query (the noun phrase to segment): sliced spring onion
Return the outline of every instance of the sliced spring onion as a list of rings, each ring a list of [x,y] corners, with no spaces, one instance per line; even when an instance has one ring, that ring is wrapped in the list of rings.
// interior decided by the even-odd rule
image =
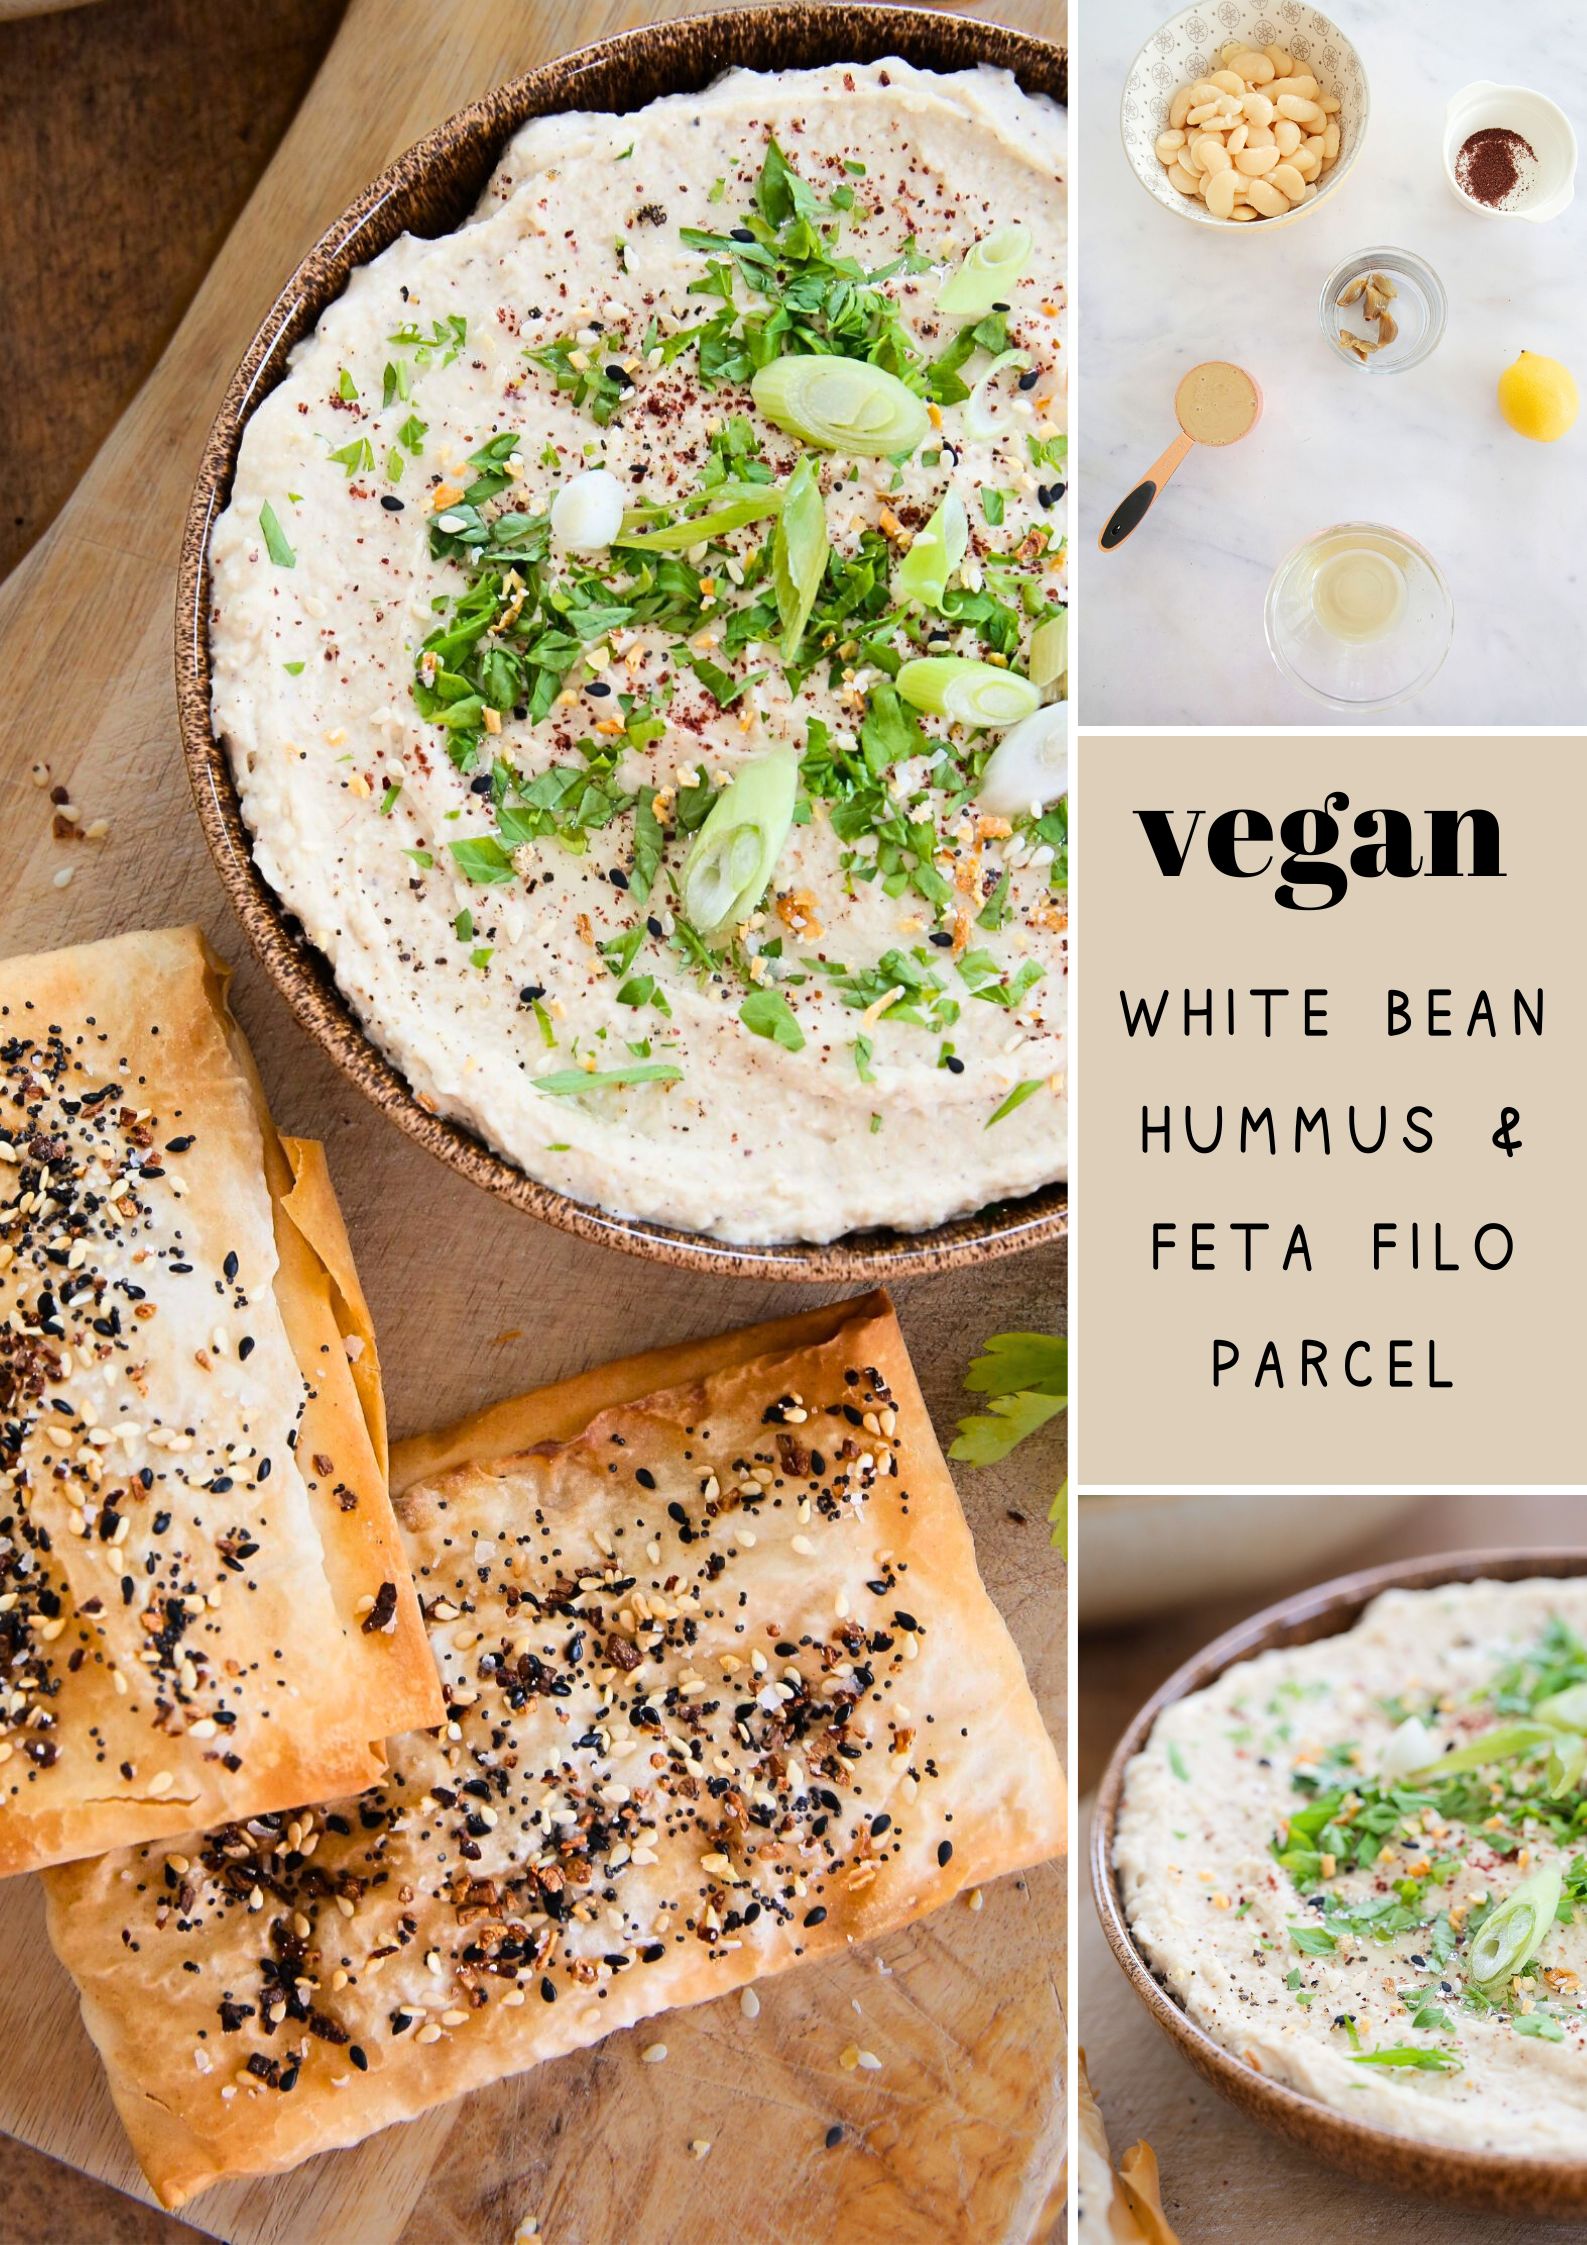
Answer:
[[[550,510],[551,533],[556,544],[564,550],[581,554],[608,550],[622,529],[627,493],[616,475],[603,468],[592,468],[574,475],[555,493]]]
[[[1386,1786],[1395,1786],[1436,1760],[1439,1750],[1437,1738],[1420,1717],[1410,1716],[1400,1723],[1387,1742],[1380,1759],[1378,1772],[1379,1782]]]
[[[758,905],[793,823],[798,763],[791,751],[776,750],[757,758],[743,768],[718,797],[689,850],[681,875],[681,904],[687,920],[708,941],[744,919]]]
[[[912,659],[901,667],[895,683],[900,696],[914,708],[976,726],[998,728],[1010,726],[1038,711],[1041,701],[1039,690],[1019,673],[965,657],[941,656]]]
[[[1016,349],[999,353],[976,383],[965,405],[963,425],[965,433],[973,442],[987,442],[1004,432],[1009,417],[997,414],[991,402],[991,388],[1001,373],[1010,368],[1027,371],[1031,364],[1028,354]]]
[[[1536,1720],[1552,1723],[1570,1730],[1587,1732],[1587,1683],[1577,1683],[1538,1702],[1531,1711]]]
[[[978,318],[1003,301],[1030,261],[1034,240],[1027,226],[1014,221],[975,243],[938,293],[940,311],[955,317]]]
[[[1581,1792],[1583,1778],[1587,1771],[1587,1738],[1574,1734],[1563,1738],[1550,1757],[1546,1773],[1551,1798],[1556,1799]]]
[[[1068,611],[1065,607],[1046,619],[1031,636],[1027,671],[1033,684],[1044,689],[1068,675]]]
[[[1501,1762],[1517,1759],[1542,1747],[1555,1745],[1566,1735],[1552,1725],[1524,1719],[1514,1724],[1498,1726],[1480,1735],[1466,1745],[1440,1757],[1434,1762],[1408,1774],[1419,1780],[1436,1780],[1485,1768]]]
[[[1064,703],[1046,705],[1005,732],[985,766],[978,792],[979,805],[993,815],[1010,819],[1038,812],[1067,793],[1067,709]]]
[[[965,506],[956,489],[950,488],[928,523],[917,533],[895,575],[894,588],[900,600],[918,602],[940,613],[947,586],[962,561],[968,545],[968,524]]]
[[[1472,1941],[1466,1962],[1471,1983],[1484,1995],[1498,1992],[1535,1956],[1553,1926],[1563,1889],[1563,1872],[1558,1865],[1547,1865],[1531,1875],[1486,1918]]]
[[[1399,2045],[1355,2054],[1349,2061],[1356,2064],[1443,2073],[1463,2070],[1463,2062],[1452,2053],[1434,2046],[1414,2045]]]
[[[683,1071],[676,1064],[656,1062],[636,1063],[591,1072],[576,1068],[550,1072],[532,1080],[534,1089],[540,1092],[560,1096],[572,1096],[596,1090],[657,1082],[673,1082],[681,1079]]]
[[[683,551],[747,523],[778,512],[783,504],[783,491],[778,485],[720,485],[711,495],[713,503],[707,511],[673,520],[655,521],[656,509],[632,509],[624,516],[620,532],[610,542],[618,548],[655,551]]]
[[[785,664],[794,661],[827,567],[829,540],[817,465],[808,455],[800,460],[782,491],[782,503],[772,548],[773,582],[782,629],[780,649]]]
[[[779,427],[823,449],[858,456],[880,457],[911,452],[929,433],[930,421],[925,402],[893,375],[866,361],[826,355],[787,355],[774,360],[755,373],[750,385],[757,407]]]
[[[260,524],[269,557],[275,566],[290,568],[295,566],[295,553],[285,535],[272,505],[266,501],[261,510]]]

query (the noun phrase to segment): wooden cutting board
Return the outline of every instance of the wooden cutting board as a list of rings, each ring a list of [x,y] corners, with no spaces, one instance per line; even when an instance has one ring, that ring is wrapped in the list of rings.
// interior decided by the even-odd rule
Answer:
[[[325,1140],[379,1328],[395,1433],[409,1432],[621,1353],[750,1321],[817,1298],[803,1289],[685,1274],[585,1245],[494,1203],[387,1126],[305,1038],[245,952],[202,848],[178,748],[171,653],[174,570],[186,498],[215,401],[260,315],[302,251],[371,175],[455,106],[568,47],[680,7],[666,0],[356,0],[318,81],[175,338],[62,515],[0,592],[0,956],[195,917],[240,969],[234,995],[282,1127]],[[644,2245],[729,2235],[756,2245],[975,2238],[979,2245],[1026,2245],[1054,2227],[1063,2129],[1064,1876],[1050,1867],[861,1954],[769,1985],[753,2023],[733,1999],[667,2020],[665,2064],[640,2066],[635,2036],[622,2036],[281,2180],[206,2194],[186,2218],[238,2245],[506,2245],[529,2217],[550,2245]],[[48,1953],[33,1881],[0,1889],[0,2129],[143,2196],[66,1980]],[[982,1566],[1060,1738],[1065,1675],[1062,1580],[1042,1519],[1062,1464],[1052,1443],[963,1481]],[[1065,1259],[1058,1249],[899,1288],[901,1317],[940,1433],[950,1436],[966,1359],[988,1332],[1063,1323]],[[58,840],[35,765],[110,835],[102,842]],[[1062,40],[1065,11],[1050,0],[1000,0],[994,13]],[[843,2072],[838,2053],[857,2041],[883,2058],[880,2072]]]

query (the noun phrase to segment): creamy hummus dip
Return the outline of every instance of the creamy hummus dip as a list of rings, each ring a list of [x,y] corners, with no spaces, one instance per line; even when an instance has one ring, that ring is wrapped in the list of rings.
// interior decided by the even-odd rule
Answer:
[[[1063,1175],[1067,824],[1061,774],[1066,622],[1063,112],[991,69],[935,76],[898,61],[769,76],[743,72],[628,115],[567,114],[531,122],[510,145],[472,220],[438,241],[404,237],[356,274],[246,425],[231,502],[213,537],[213,704],[263,873],[321,950],[361,1020],[431,1109],[462,1120],[540,1180],[588,1202],[745,1242],[827,1238],[873,1222],[921,1228]]]
[[[1411,2137],[1488,2152],[1579,2159],[1587,2155],[1587,1919],[1587,1581],[1486,1582],[1379,1597],[1349,1633],[1251,1659],[1164,1712],[1127,1774],[1114,1854],[1125,1910],[1141,1952],[1194,2021],[1255,2069],[1359,2120]]]

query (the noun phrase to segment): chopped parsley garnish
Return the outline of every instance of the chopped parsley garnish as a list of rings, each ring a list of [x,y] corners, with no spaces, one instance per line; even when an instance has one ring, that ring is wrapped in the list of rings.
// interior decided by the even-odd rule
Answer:
[[[740,1020],[751,1033],[768,1039],[790,1051],[797,1052],[804,1048],[805,1039],[791,1008],[780,992],[766,988],[758,988],[751,991],[740,1006]]]

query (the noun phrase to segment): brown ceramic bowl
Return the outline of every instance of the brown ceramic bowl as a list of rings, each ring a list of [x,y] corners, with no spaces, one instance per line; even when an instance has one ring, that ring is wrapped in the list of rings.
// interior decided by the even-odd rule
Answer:
[[[1161,1984],[1133,1941],[1112,1861],[1125,1768],[1144,1745],[1163,1709],[1213,1682],[1231,1667],[1267,1650],[1308,1643],[1347,1631],[1376,1596],[1388,1589],[1426,1589],[1457,1582],[1587,1575],[1587,1549],[1478,1551],[1389,1564],[1349,1575],[1279,1603],[1223,1635],[1169,1678],[1138,1713],[1117,1746],[1097,1795],[1092,1827],[1091,1869],[1094,1900],[1110,1947],[1134,1993],[1195,2069],[1247,2116],[1317,2157],[1368,2181],[1507,2216],[1579,2221],[1587,2211],[1587,2163],[1473,2152],[1416,2141],[1354,2120],[1251,2069],[1190,2020]]]
[[[257,870],[227,757],[213,735],[207,630],[209,533],[229,494],[243,425],[254,405],[281,379],[291,347],[312,328],[355,270],[406,230],[429,237],[453,229],[471,212],[509,136],[528,119],[573,106],[627,112],[668,93],[702,88],[729,66],[778,68],[897,55],[923,67],[949,71],[984,61],[1013,70],[1026,90],[1067,99],[1065,50],[1001,26],[912,7],[799,2],[654,23],[573,52],[484,96],[437,127],[369,185],[308,253],[274,301],[226,391],[208,440],[185,528],[178,580],[176,663],[181,731],[199,818],[223,884],[256,953],[303,1024],[356,1086],[418,1142],[509,1203],[573,1233],[672,1264],[729,1274],[821,1282],[892,1279],[1004,1256],[1062,1238],[1067,1224],[1067,1188],[1057,1184],[923,1232],[857,1231],[831,1243],[747,1247],[604,1211],[541,1185],[463,1126],[427,1111],[360,1026],[327,965]]]

